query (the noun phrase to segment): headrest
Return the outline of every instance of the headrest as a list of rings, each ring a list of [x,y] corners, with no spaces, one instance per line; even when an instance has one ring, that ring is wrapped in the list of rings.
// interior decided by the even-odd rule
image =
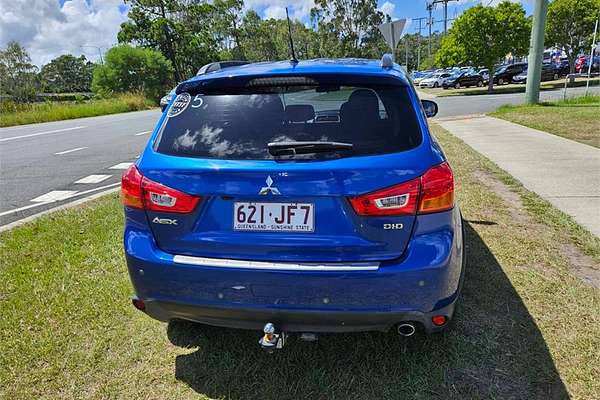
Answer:
[[[303,122],[311,120],[315,118],[315,113],[313,105],[288,105],[285,109],[285,113],[287,121],[292,122]]]

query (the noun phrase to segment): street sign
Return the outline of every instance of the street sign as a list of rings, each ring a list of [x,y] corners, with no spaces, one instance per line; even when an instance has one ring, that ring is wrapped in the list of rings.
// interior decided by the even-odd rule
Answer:
[[[402,19],[382,24],[378,27],[383,36],[386,42],[393,51],[399,42],[403,31],[406,24],[406,19]]]

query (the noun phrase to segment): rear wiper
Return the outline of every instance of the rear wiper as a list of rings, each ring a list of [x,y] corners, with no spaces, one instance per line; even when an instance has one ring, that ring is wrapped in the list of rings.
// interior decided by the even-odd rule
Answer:
[[[267,145],[270,154],[274,156],[319,153],[330,152],[340,150],[353,150],[353,144],[351,143],[324,141],[283,141],[281,142],[272,142]]]

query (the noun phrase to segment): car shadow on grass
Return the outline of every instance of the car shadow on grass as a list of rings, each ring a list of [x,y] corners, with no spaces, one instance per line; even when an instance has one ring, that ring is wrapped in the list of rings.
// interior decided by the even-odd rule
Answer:
[[[406,338],[390,333],[329,334],[320,336],[317,343],[306,343],[293,337],[283,351],[270,355],[261,351],[258,345],[259,332],[216,328],[180,321],[171,322],[166,330],[173,345],[195,350],[175,358],[175,377],[197,392],[210,397],[234,399],[263,398],[267,399],[332,398],[380,399],[385,398],[439,398],[474,399],[491,398],[514,399],[565,399],[570,397],[556,369],[540,331],[496,259],[474,229],[467,222],[467,268],[461,302],[451,332],[429,336],[421,334]]]

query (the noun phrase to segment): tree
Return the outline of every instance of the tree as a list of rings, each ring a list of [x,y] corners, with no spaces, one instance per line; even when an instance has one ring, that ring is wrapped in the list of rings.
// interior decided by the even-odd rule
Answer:
[[[320,56],[329,57],[353,57],[380,58],[387,47],[383,37],[378,29],[379,25],[389,19],[382,12],[377,10],[377,0],[315,0],[315,6],[311,11],[311,18],[318,36]]]
[[[407,65],[408,70],[413,70],[433,67],[434,62],[433,57],[439,48],[442,35],[434,31],[431,38],[432,50],[432,58],[428,60],[428,51],[429,37],[420,36],[418,33],[410,34],[406,34],[402,36],[396,49],[395,59],[402,65]]]
[[[10,41],[4,50],[0,50],[0,89],[2,92],[12,96],[15,101],[20,102],[28,101],[35,97],[37,82],[36,74],[39,69],[31,63],[30,56],[20,44],[14,41]]]
[[[243,0],[217,0],[210,2],[191,0],[125,0],[131,6],[128,14],[129,20],[122,24],[118,37],[119,43],[128,43],[157,50],[170,60],[173,66],[176,81],[180,81],[195,74],[202,65],[223,58],[244,58],[244,48],[240,37]]]
[[[455,20],[436,57],[441,65],[448,65],[454,62],[458,64],[465,63],[472,65],[484,65],[490,72],[488,91],[493,90],[493,82],[494,66],[501,58],[510,53],[514,56],[523,56],[527,53],[531,28],[531,21],[525,15],[525,11],[521,5],[507,1],[503,1],[495,7],[478,5],[467,10]]]
[[[441,41],[441,45],[435,56],[435,65],[446,68],[449,67],[464,65],[468,59],[464,47],[457,43],[455,35],[450,34],[444,37]]]
[[[94,64],[87,60],[85,56],[76,57],[67,53],[54,59],[42,67],[40,73],[40,81],[43,83],[43,91],[57,93],[80,92],[90,91]]]
[[[283,60],[290,58],[289,35],[287,21],[283,20],[270,19],[262,20],[260,16],[253,10],[249,10],[246,14],[243,20],[241,32],[241,40],[244,46],[246,59],[250,61]],[[318,56],[316,49],[316,36],[315,32],[307,28],[299,20],[291,20],[291,26],[296,54],[299,59],[313,58]]]
[[[598,10],[600,6],[600,0],[554,0],[549,6],[548,10],[545,37],[546,44],[550,46],[554,45],[564,50],[568,58],[571,72],[573,72],[575,61],[578,55],[588,49],[591,44],[595,21],[598,14]]]
[[[163,95],[165,91],[172,82],[173,69],[171,63],[160,52],[149,49],[132,47],[128,45],[120,45],[112,48],[106,53],[105,64],[96,66],[93,75],[92,87],[93,91],[103,96],[108,96],[114,93],[133,92],[142,92],[146,97],[156,99]]]

